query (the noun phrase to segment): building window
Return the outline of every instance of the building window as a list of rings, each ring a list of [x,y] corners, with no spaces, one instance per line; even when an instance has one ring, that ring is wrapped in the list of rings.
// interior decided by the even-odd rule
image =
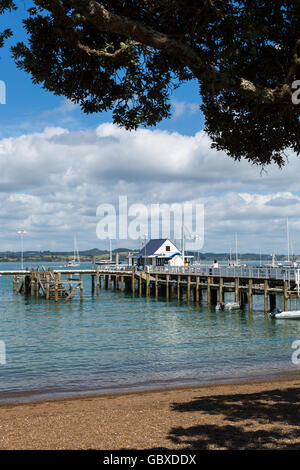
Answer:
[[[170,246],[166,246],[166,251],[170,251]]]

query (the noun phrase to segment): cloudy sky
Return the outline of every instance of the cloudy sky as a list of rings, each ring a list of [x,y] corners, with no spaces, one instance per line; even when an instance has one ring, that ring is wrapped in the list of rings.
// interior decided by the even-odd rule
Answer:
[[[38,87],[32,85],[29,78],[15,67],[7,49],[0,52],[0,80],[5,81],[7,88],[7,103],[0,106],[0,250],[18,250],[20,243],[17,230],[26,229],[25,250],[63,250],[72,248],[74,234],[77,235],[79,249],[108,248],[108,242],[97,238],[96,228],[99,221],[96,208],[103,203],[114,205],[117,209],[119,196],[127,196],[129,204],[185,203],[204,204],[205,224],[203,251],[227,251],[234,248],[234,233],[238,233],[239,251],[244,252],[287,253],[286,219],[288,216],[292,248],[300,254],[299,238],[300,232],[300,200],[299,185],[300,161],[290,152],[288,165],[282,170],[270,166],[265,173],[245,162],[236,163],[224,154],[211,149],[209,140],[203,131],[203,118],[199,109],[198,86],[194,83],[177,90],[172,98],[173,118],[163,122],[155,129],[141,129],[135,132],[128,132],[113,125],[109,114],[86,116],[76,106],[60,97],[55,97]],[[20,24],[21,12],[6,21],[15,26],[15,39],[21,39],[23,34]],[[115,246],[139,246],[139,242],[114,241]]]

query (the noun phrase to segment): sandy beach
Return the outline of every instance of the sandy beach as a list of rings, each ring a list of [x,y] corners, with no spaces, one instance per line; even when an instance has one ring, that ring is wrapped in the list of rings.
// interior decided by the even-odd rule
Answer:
[[[0,409],[0,449],[110,449],[239,449],[300,449],[299,405],[300,387],[300,373],[298,378],[280,379],[275,381],[219,385],[167,390],[67,399],[34,403],[2,405]]]

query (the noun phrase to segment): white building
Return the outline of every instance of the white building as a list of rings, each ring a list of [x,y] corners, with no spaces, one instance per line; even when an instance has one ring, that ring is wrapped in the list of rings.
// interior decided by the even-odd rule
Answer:
[[[134,255],[134,260],[136,265],[141,266],[149,265],[156,266],[162,266],[166,265],[175,266],[182,266],[184,265],[181,252],[171,240],[167,239],[152,239],[143,247],[139,253]],[[185,264],[189,262],[192,256],[185,256]]]

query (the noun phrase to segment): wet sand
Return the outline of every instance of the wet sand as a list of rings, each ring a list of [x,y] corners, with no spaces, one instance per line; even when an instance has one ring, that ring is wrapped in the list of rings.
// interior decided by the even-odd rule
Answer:
[[[293,449],[300,449],[300,375],[293,378],[254,383],[217,385],[188,388],[69,399],[0,406],[0,449],[150,449]]]

